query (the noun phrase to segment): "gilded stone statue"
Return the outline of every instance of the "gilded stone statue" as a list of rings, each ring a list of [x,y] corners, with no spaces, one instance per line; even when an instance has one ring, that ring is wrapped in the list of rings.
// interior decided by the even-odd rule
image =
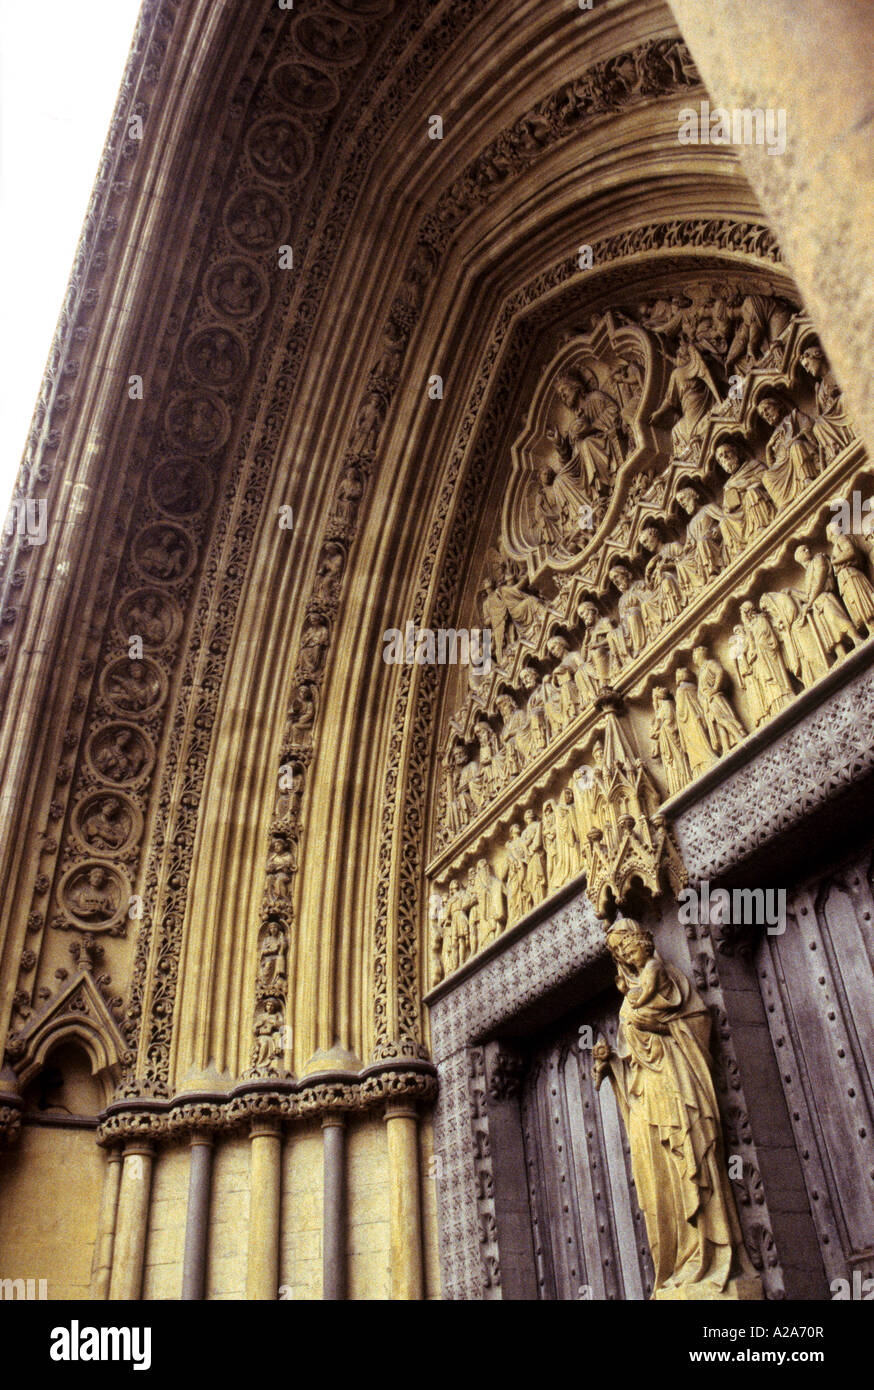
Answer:
[[[626,1130],[637,1197],[643,1212],[655,1273],[653,1299],[762,1299],[761,1286],[745,1250],[723,1152],[720,1117],[711,1072],[710,1041],[711,1017],[686,975],[658,957],[651,934],[631,919],[619,918],[610,930],[606,941],[617,967],[616,984],[623,996],[615,1049],[601,1039],[593,1050],[593,1075],[597,1089],[609,1074]]]

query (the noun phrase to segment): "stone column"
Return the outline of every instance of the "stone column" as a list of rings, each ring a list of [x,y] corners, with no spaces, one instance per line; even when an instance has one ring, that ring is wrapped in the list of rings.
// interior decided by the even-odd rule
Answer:
[[[181,1296],[183,1300],[203,1300],[205,1289],[213,1157],[213,1136],[205,1132],[194,1132],[190,1142],[190,1168]]]
[[[392,1300],[421,1300],[424,1294],[420,1177],[418,1143],[418,1117],[415,1105],[407,1102],[391,1102],[386,1106],[385,1117],[387,1139],[390,1211],[390,1253],[391,1281],[390,1296]]]
[[[134,1139],[125,1143],[119,1194],[109,1296],[111,1300],[137,1301],[141,1298],[154,1154],[154,1145],[150,1140]]]
[[[737,147],[743,168],[778,239],[846,396],[849,410],[869,448],[874,444],[874,402],[869,387],[874,348],[874,9],[867,0],[766,0],[670,0],[671,6],[715,106],[785,111],[787,148],[784,154],[769,154],[766,144]],[[677,106],[698,106],[684,98]]]
[[[279,1282],[280,1199],[282,1133],[280,1118],[272,1117],[252,1121],[251,1131],[250,1206],[246,1298],[250,1300],[274,1300],[278,1298]]]
[[[346,1238],[346,1118],[341,1112],[325,1115],[322,1122],[323,1147],[323,1301],[341,1301],[347,1298]]]
[[[122,1170],[122,1151],[119,1146],[106,1151],[106,1163],[92,1264],[91,1281],[91,1300],[105,1300],[109,1299],[113,1259],[113,1254]]]

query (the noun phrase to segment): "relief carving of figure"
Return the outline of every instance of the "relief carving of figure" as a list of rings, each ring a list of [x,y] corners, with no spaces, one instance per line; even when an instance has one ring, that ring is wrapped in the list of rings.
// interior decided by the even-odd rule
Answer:
[[[470,915],[471,945],[474,950],[481,949],[503,930],[506,920],[506,910],[503,885],[486,858],[480,858],[471,874],[470,892],[473,900]]]
[[[129,809],[118,797],[111,796],[100,798],[83,817],[81,823],[82,836],[92,848],[108,850],[118,849],[128,840],[132,827],[132,818]]]
[[[526,862],[524,886],[523,891],[524,911],[528,911],[537,905],[546,895],[546,869],[543,848],[542,828],[532,809],[527,809],[523,814],[524,827],[521,838]]]
[[[554,892],[563,880],[561,876],[560,851],[555,812],[555,803],[551,800],[547,800],[543,805],[541,825],[542,833],[542,842],[545,855],[546,867],[546,878],[549,891]]]
[[[311,677],[317,674],[322,668],[330,641],[330,628],[324,620],[318,617],[312,617],[306,624],[301,636],[298,658],[298,669],[303,675]]]
[[[496,704],[502,720],[500,768],[502,784],[512,780],[523,767],[526,760],[526,750],[527,716],[524,711],[518,709],[512,696],[507,693],[497,696]]]
[[[798,592],[783,590],[763,594],[760,599],[760,607],[767,616],[780,642],[786,667],[805,687],[811,685],[828,671],[828,660],[817,629],[814,624],[801,618],[801,598]]]
[[[736,715],[724,691],[727,675],[719,661],[708,656],[706,648],[700,646],[693,649],[692,660],[698,676],[698,699],[707,729],[708,738],[713,751],[721,756],[746,738],[746,732]]]
[[[813,422],[813,433],[821,448],[823,461],[827,464],[854,439],[854,431],[843,405],[842,393],[828,365],[823,352],[818,346],[812,345],[803,352],[801,358],[802,367],[814,378],[817,414]]]
[[[602,615],[596,604],[587,599],[579,603],[578,612],[584,627],[581,651],[583,663],[577,670],[574,679],[585,705],[594,699],[602,689],[609,687],[613,678],[618,675],[628,655],[623,633],[613,625],[612,621]]]
[[[157,527],[151,528],[144,533],[137,548],[137,557],[144,572],[160,580],[171,581],[183,575],[187,567],[190,553],[186,539],[171,527]]]
[[[763,477],[764,484],[778,511],[789,505],[817,474],[819,448],[813,433],[813,422],[808,415],[772,394],[764,397],[757,405],[757,413],[772,431],[766,447],[765,457],[766,467]]]
[[[641,581],[634,581],[631,573],[624,565],[613,565],[609,571],[609,577],[619,592],[618,611],[626,647],[630,656],[634,657],[642,651],[647,642],[647,630],[642,611]]]
[[[445,822],[450,835],[457,833],[465,826],[476,808],[477,804],[472,791],[472,784],[479,775],[478,763],[469,758],[465,745],[455,742],[449,751],[445,760],[446,770],[444,787],[445,791]]]
[[[720,403],[719,393],[709,369],[701,353],[690,340],[682,339],[679,343],[676,360],[665,353],[674,364],[663,400],[649,418],[653,425],[669,411],[679,416],[672,429],[672,448],[676,457],[683,458],[689,454],[703,429],[709,411],[713,405]]]
[[[521,669],[519,678],[523,688],[528,695],[526,710],[527,714],[524,746],[529,758],[533,758],[546,747],[549,739],[545,701],[545,693],[536,670],[532,667],[526,666]]]
[[[562,792],[556,804],[555,814],[559,848],[558,871],[558,887],[580,872],[582,867],[581,850],[578,827],[578,817],[574,794],[572,787],[566,787]]]
[[[791,701],[794,691],[778,638],[766,613],[757,610],[752,602],[746,601],[740,607],[741,625],[735,628],[734,653],[740,683],[750,703],[754,727],[771,717]]]
[[[623,997],[615,1049],[600,1039],[593,1050],[593,1075],[597,1089],[609,1074],[628,1137],[634,1181],[645,1222],[655,1273],[653,1299],[680,1296],[718,1299],[731,1296],[730,1284],[743,1280],[747,1297],[763,1296],[745,1250],[724,1157],[719,1110],[713,1083],[710,1051],[711,1017],[687,976],[657,955],[651,934],[630,919],[618,919],[607,936],[608,946],[617,966],[616,985]]]
[[[506,846],[506,858],[505,887],[507,902],[508,923],[514,923],[524,916],[526,896],[525,882],[526,876],[526,851],[519,823],[514,823],[510,827],[508,840]]]
[[[334,515],[343,532],[353,530],[356,522],[358,504],[364,492],[364,479],[360,469],[355,464],[347,464],[341,474],[334,506]]]
[[[874,631],[874,587],[865,572],[863,560],[852,537],[842,531],[836,522],[832,522],[826,530],[831,544],[831,561],[841,599],[853,623],[859,628],[864,628],[870,636]]]
[[[794,551],[794,559],[804,570],[804,587],[796,596],[800,599],[799,623],[810,623],[815,630],[824,653],[839,659],[846,654],[844,644],[848,642],[851,649],[860,643],[862,639],[836,595],[836,582],[829,557],[824,554],[813,555],[809,547],[803,544]]]
[[[616,401],[599,387],[593,374],[583,369],[571,368],[562,372],[556,380],[556,392],[573,419],[566,433],[554,428],[547,429],[547,436],[555,445],[560,465],[552,484],[556,497],[565,501],[570,515],[576,519],[581,507],[590,503],[590,492],[604,492],[623,460],[624,435],[620,410]]]
[[[147,592],[133,597],[126,605],[124,611],[124,623],[129,634],[142,636],[144,642],[152,646],[162,645],[168,639],[173,627],[173,613],[160,594]]]
[[[145,765],[147,758],[145,747],[133,730],[122,728],[99,743],[94,752],[93,759],[96,767],[101,774],[115,781],[130,781],[139,774]]]
[[[758,294],[752,294],[741,297],[738,290],[731,292],[732,316],[737,325],[733,338],[726,356],[726,371],[730,373],[735,364],[749,369],[758,359],[761,350],[773,344],[789,323],[794,311],[787,302],[774,296]]]
[[[728,476],[723,493],[723,509],[720,525],[727,558],[732,561],[749,542],[769,525],[775,514],[775,509],[765,485],[763,465],[757,460],[750,458],[744,460],[740,447],[732,442],[723,442],[716,448],[716,460]]]
[[[708,582],[724,567],[721,544],[721,525],[723,514],[720,508],[712,503],[700,504],[696,491],[690,487],[681,487],[677,493],[677,500],[690,519],[686,528],[687,544],[694,552],[703,582]]]
[[[697,685],[686,668],[678,668],[676,674],[675,697],[676,718],[681,742],[687,756],[693,780],[713,762],[713,750],[708,736],[705,718],[699,699]]]
[[[450,958],[443,957],[447,975],[465,961],[470,953],[470,927],[467,909],[471,906],[472,898],[467,889],[462,887],[457,879],[451,879],[449,889],[444,905],[447,926],[444,938],[444,948],[450,942]],[[450,965],[450,960],[454,960],[454,964]]]
[[[106,695],[118,708],[132,712],[142,712],[156,703],[161,692],[160,680],[153,668],[141,660],[122,660],[111,667],[107,673],[106,682]]]
[[[652,522],[648,522],[641,528],[640,539],[642,546],[655,558],[647,564],[647,575],[651,574],[657,579],[660,571],[666,566],[670,566],[670,572],[674,575],[684,606],[704,581],[694,543],[662,542],[657,528]]]
[[[514,580],[510,571],[506,569],[502,582],[497,584],[489,577],[484,580],[481,604],[484,627],[491,629],[497,664],[501,665],[506,654],[512,645],[538,623],[549,610],[542,599]]]
[[[104,868],[97,866],[80,875],[67,887],[66,898],[71,911],[82,920],[97,922],[106,921],[116,915],[120,905],[120,893],[118,881]]]
[[[267,860],[267,873],[266,882],[268,899],[272,901],[286,900],[290,897],[295,873],[297,869],[297,849],[294,841],[286,832],[275,832],[271,834]]]
[[[684,597],[674,568],[668,562],[666,556],[662,551],[650,560],[646,569],[646,579],[652,599],[644,598],[641,609],[648,640],[652,642],[662,627],[678,617],[684,606]]]
[[[253,1069],[261,1071],[273,1071],[281,1051],[280,1042],[280,1020],[283,1010],[283,1002],[275,997],[268,997],[259,1005],[258,1018],[254,1028],[254,1041],[252,1057]]]
[[[652,693],[653,715],[650,731],[654,755],[661,761],[667,783],[668,797],[676,794],[688,784],[692,776],[688,759],[679,734],[675,705],[664,688],[655,686]]]
[[[258,986],[264,992],[275,992],[287,983],[287,944],[284,930],[281,923],[270,919],[265,926],[261,937],[257,979]]]
[[[571,651],[565,638],[555,634],[546,644],[548,654],[558,662],[551,675],[551,695],[547,700],[547,714],[555,734],[575,717],[581,707],[580,688],[577,678],[583,663],[579,654]]]
[[[429,901],[429,940],[430,962],[430,982],[432,988],[440,983],[444,977],[443,949],[444,923],[444,911],[443,900],[439,892],[435,890],[431,893]]]
[[[483,802],[491,798],[497,789],[499,776],[500,748],[498,737],[485,719],[478,719],[474,726],[474,733],[479,746],[478,759],[479,772],[478,783],[479,794]]]

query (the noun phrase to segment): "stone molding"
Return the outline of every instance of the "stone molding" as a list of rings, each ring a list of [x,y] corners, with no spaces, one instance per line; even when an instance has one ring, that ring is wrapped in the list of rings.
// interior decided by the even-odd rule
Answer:
[[[315,1074],[301,1080],[272,1078],[268,1081],[244,1083],[225,1095],[207,1092],[176,1096],[171,1100],[134,1100],[112,1103],[101,1115],[97,1141],[106,1148],[138,1135],[147,1135],[161,1145],[190,1138],[194,1135],[227,1133],[247,1128],[252,1122],[273,1119],[283,1124],[320,1119],[325,1122],[400,1101],[410,1104],[432,1103],[438,1090],[435,1069],[426,1062],[367,1067],[359,1073],[338,1072]]]

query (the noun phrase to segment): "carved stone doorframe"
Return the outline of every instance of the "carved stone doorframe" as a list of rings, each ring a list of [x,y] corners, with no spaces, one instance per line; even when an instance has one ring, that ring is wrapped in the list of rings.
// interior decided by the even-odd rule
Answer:
[[[450,1299],[536,1298],[517,1093],[523,1065],[513,1043],[603,990],[611,975],[602,926],[578,878],[557,898],[520,922],[427,996],[431,1017],[432,1049],[441,1087],[434,1117],[443,1295]],[[716,773],[668,804],[693,882],[722,879],[740,864],[788,840],[804,841],[798,833],[815,812],[847,800],[871,772],[870,728],[874,725],[874,643],[866,643],[763,733],[725,759]],[[774,1245],[768,1208],[759,1187],[742,1219],[748,1245],[757,1244],[771,1298],[791,1293],[791,1274]],[[694,943],[694,950],[706,949],[706,997],[717,1018],[726,1020],[719,974],[729,963],[707,933]],[[739,1077],[733,1078],[728,1118],[747,1109]],[[758,1167],[755,1144],[743,1143],[753,1173]],[[701,955],[695,957],[696,972],[703,970]]]
[[[523,1062],[512,1040],[601,991],[612,975],[602,925],[576,880],[547,911],[531,914],[430,995],[432,1050],[440,1086],[434,1121],[443,1297],[451,1299],[537,1298],[518,1098]]]

